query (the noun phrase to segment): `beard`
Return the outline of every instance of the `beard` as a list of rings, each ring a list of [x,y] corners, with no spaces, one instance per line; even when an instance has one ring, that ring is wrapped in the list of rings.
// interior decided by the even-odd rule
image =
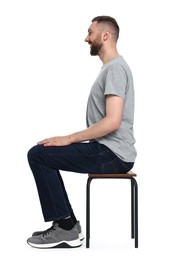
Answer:
[[[93,57],[94,56],[98,55],[98,54],[102,47],[102,43],[101,42],[97,43],[99,42],[95,42],[91,44],[90,53]]]

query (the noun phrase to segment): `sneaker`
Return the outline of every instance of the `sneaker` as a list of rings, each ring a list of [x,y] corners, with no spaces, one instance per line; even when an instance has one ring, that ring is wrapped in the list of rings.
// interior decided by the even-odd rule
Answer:
[[[77,230],[75,225],[74,228],[70,230],[65,230],[60,228],[57,223],[54,223],[53,226],[45,231],[40,235],[30,237],[27,241],[28,244],[33,247],[38,248],[72,248],[79,247],[83,244],[82,243],[79,238],[78,230]]]
[[[81,226],[79,221],[78,220],[76,224],[75,225],[75,226],[78,231],[79,235],[79,239],[82,241],[84,238],[83,234],[82,233]],[[32,236],[37,236],[41,235],[45,232],[47,231],[45,231],[37,231],[33,233]],[[48,232],[49,229],[47,229]],[[54,221],[53,224],[54,226]]]

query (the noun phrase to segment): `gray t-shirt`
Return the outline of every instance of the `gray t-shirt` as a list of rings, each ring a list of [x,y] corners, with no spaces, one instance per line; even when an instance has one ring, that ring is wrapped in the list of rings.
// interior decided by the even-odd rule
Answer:
[[[100,120],[105,117],[105,101],[105,96],[109,94],[118,96],[124,99],[124,107],[121,125],[119,129],[107,135],[92,141],[96,141],[107,146],[111,150],[121,159],[126,162],[134,162],[136,157],[136,150],[134,146],[135,140],[133,133],[134,107],[134,94],[133,79],[131,71],[129,67],[121,55],[115,57],[107,63],[103,65],[99,74],[92,87],[89,97],[87,105],[87,114],[86,118],[88,127],[94,124]]]

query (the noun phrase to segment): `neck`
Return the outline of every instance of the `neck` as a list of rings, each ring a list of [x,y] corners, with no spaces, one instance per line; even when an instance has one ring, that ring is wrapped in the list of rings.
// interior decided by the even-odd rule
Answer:
[[[113,58],[119,55],[119,54],[116,48],[115,49],[113,48],[114,49],[108,48],[110,49],[104,50],[102,49],[99,54],[99,57],[100,59],[103,63],[104,64],[108,62]]]
[[[107,63],[114,58],[120,54],[117,53],[115,54],[110,56],[103,60],[102,59],[103,65]]]

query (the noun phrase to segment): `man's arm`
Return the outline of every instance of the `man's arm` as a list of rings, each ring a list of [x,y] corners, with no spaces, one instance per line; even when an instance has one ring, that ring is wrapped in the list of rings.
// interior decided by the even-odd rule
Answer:
[[[66,136],[58,136],[45,139],[37,143],[46,146],[59,146],[73,144],[71,143],[86,141],[102,137],[120,128],[121,121],[123,112],[124,100],[120,97],[112,95],[107,95],[106,98],[106,113],[105,117],[98,122],[86,129]]]

